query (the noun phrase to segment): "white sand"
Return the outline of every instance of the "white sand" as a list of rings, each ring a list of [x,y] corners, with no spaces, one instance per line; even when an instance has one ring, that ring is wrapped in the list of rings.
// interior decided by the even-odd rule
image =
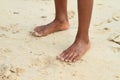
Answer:
[[[70,23],[71,23],[71,27],[69,30],[56,33],[50,35],[46,37],[38,38],[33,37],[28,33],[35,27],[33,26],[39,25],[46,24],[53,20],[54,16],[54,4],[53,0],[0,0],[0,80],[120,80],[120,4],[120,0],[95,0],[93,15],[91,23],[90,32],[90,37],[92,45],[91,49],[82,57],[82,59],[75,63],[66,63],[56,60],[56,56],[60,54],[60,53],[71,45],[75,37],[76,32],[77,28],[77,10],[76,1],[74,0],[68,0],[69,2],[69,8],[68,8]]]

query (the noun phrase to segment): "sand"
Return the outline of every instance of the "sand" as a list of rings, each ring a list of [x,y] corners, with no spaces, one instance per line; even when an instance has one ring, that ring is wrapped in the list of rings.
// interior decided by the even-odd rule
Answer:
[[[29,32],[32,31],[35,26],[40,25],[46,24],[53,20],[55,15],[54,10],[54,4],[53,0],[0,0],[0,80],[120,80],[120,8],[119,6],[120,0],[95,0],[94,3],[94,8],[91,22],[90,31],[91,48],[80,60],[75,63],[66,63],[56,60],[56,56],[60,54],[60,53],[71,45],[74,40],[76,34],[77,28],[77,11],[76,0],[68,0],[69,4],[68,11],[70,24],[71,28],[69,30],[55,33],[50,35],[46,37],[37,38],[30,35]]]

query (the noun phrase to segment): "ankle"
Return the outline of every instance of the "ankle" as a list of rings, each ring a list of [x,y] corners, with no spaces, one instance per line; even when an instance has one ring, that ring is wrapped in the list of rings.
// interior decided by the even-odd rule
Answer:
[[[59,27],[59,29],[63,30],[67,30],[69,27],[69,22],[65,20],[60,20],[56,19],[52,22],[58,25],[57,27]]]
[[[76,35],[75,43],[82,43],[80,42],[87,44],[91,43],[90,42],[89,37],[84,38],[86,37],[77,37]]]
[[[66,19],[60,19],[56,18],[55,17],[54,22],[56,22],[60,24],[68,24],[69,26],[69,21]]]

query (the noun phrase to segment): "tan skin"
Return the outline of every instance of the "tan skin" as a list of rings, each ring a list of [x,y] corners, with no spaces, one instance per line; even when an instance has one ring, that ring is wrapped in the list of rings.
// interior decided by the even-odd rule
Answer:
[[[69,62],[74,62],[80,59],[86,52],[90,48],[89,33],[88,35],[89,31],[89,28],[91,16],[93,4],[93,0],[78,0],[78,18],[79,16],[78,23],[79,23],[78,26],[78,31],[74,42],[68,49],[64,50],[61,54],[57,56],[57,59],[62,61]],[[67,30],[69,28],[69,24],[67,14],[67,0],[55,0],[55,2],[56,16],[54,20],[54,21],[46,25],[42,26],[38,26],[35,28],[33,33],[31,33],[35,36],[38,36],[39,37],[48,35],[55,32],[60,31]]]

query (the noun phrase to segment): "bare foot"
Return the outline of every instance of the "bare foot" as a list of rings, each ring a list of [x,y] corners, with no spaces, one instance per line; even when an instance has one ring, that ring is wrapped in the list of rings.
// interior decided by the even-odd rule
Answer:
[[[74,62],[80,59],[86,52],[86,50],[87,52],[90,47],[90,42],[86,43],[83,41],[79,41],[74,43],[69,47],[69,48],[64,51],[63,50],[63,54],[62,52],[58,57],[57,55],[57,59],[62,61],[69,62]]]
[[[45,36],[52,33],[60,31],[67,30],[69,27],[69,23],[68,22],[64,22],[63,20],[63,22],[57,21],[53,21],[52,23],[45,25],[36,27],[34,30],[34,32],[32,32],[32,36],[33,35],[37,37],[40,37]]]

